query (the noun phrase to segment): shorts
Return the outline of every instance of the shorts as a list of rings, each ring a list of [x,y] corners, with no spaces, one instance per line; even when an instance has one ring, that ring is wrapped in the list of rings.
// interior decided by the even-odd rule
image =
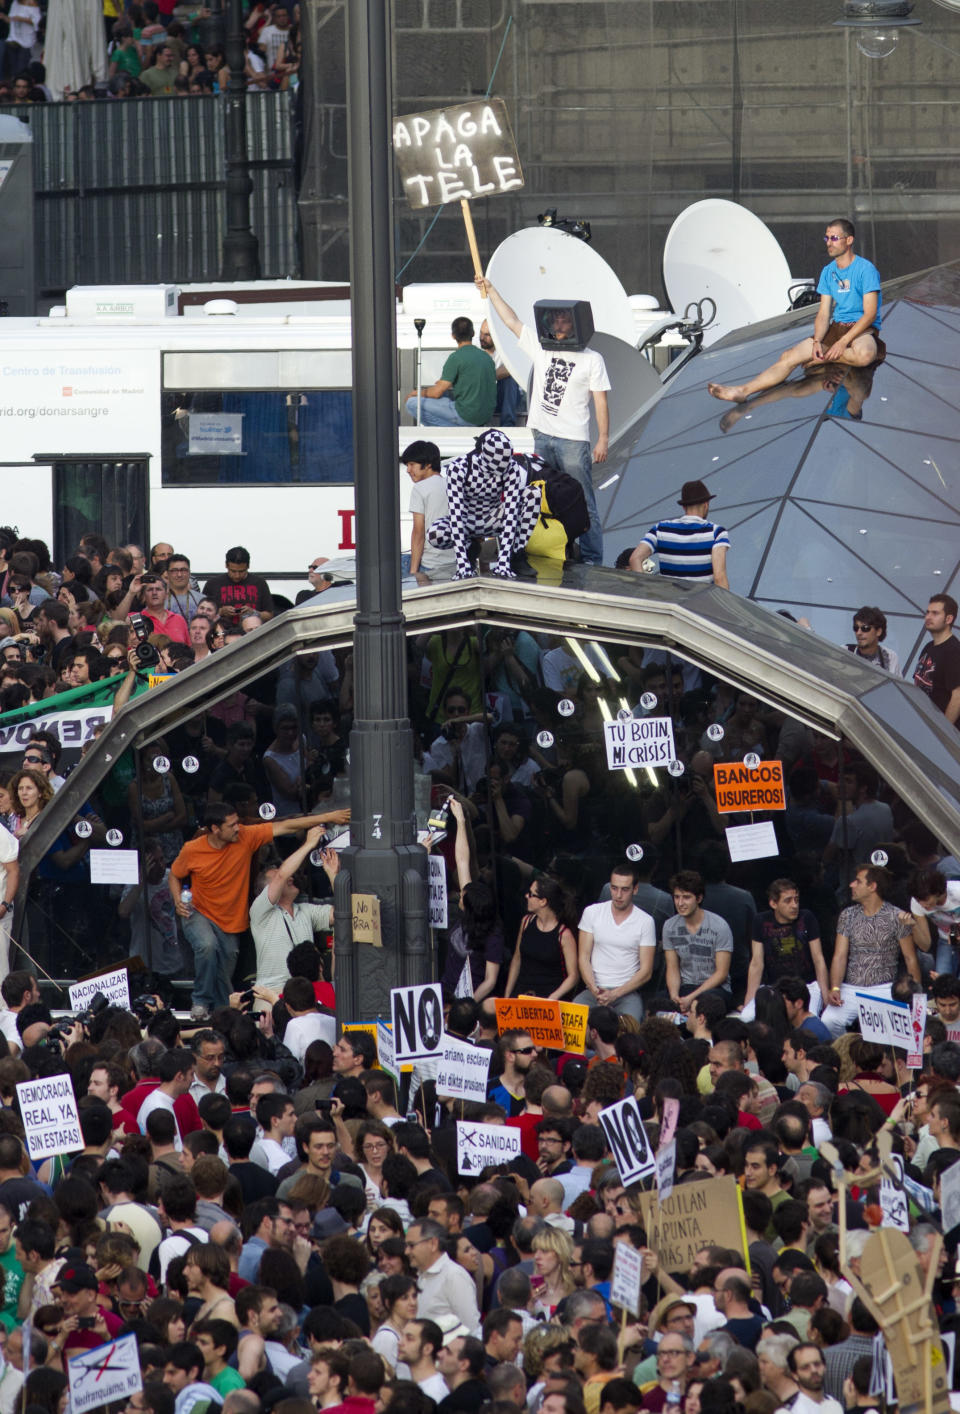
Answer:
[[[822,341],[822,348],[827,349],[853,327],[853,323],[846,323],[832,322],[829,327]],[[877,356],[870,366],[876,366],[885,361],[887,354],[886,346],[876,326],[872,326],[863,332],[871,334],[876,344],[877,350]]]

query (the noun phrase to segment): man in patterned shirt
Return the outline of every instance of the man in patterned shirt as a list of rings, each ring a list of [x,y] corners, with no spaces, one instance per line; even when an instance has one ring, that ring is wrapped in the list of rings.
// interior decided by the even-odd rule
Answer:
[[[922,986],[915,946],[912,940],[913,918],[884,899],[890,877],[883,868],[864,865],[858,868],[850,886],[852,902],[840,915],[830,976],[830,988],[821,1020],[834,1037],[840,1035],[857,1015],[856,991],[889,1000],[901,954],[910,976]]]

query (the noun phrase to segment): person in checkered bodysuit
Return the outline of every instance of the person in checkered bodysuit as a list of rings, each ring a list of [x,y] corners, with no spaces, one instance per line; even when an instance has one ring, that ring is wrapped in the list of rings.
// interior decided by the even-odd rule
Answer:
[[[522,553],[541,513],[541,488],[527,485],[527,471],[522,463],[514,459],[512,445],[508,437],[499,429],[490,429],[477,439],[476,451],[448,463],[444,469],[450,515],[434,520],[427,532],[427,540],[437,549],[454,548],[456,556],[456,579],[473,577],[477,574],[470,561],[470,540],[494,534],[499,538],[499,555],[491,571],[495,576],[510,579],[517,577],[511,566],[511,560]]]

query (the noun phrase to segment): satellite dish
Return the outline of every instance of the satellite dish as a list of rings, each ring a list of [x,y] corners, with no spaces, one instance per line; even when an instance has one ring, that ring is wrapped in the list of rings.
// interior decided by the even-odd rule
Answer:
[[[588,346],[603,357],[611,385],[607,397],[610,423],[609,438],[611,446],[644,414],[663,389],[660,377],[653,365],[634,347],[615,336],[605,333],[595,333]],[[597,431],[591,398],[591,446],[595,442]]]
[[[581,299],[590,301],[595,330],[615,336],[629,345],[636,345],[634,317],[625,289],[607,262],[589,244],[556,228],[535,227],[517,231],[500,244],[490,260],[485,274],[524,324],[534,327],[533,304],[540,299]],[[487,316],[500,357],[521,388],[527,388],[532,363],[520,350],[517,339],[498,318],[490,302]]]
[[[792,282],[789,266],[778,242],[764,222],[743,206],[717,198],[694,203],[679,214],[669,231],[663,250],[663,278],[673,310],[681,316],[689,304],[708,296],[716,306],[716,317],[704,335],[703,346],[708,346],[735,329],[784,313],[789,307],[788,290]]]

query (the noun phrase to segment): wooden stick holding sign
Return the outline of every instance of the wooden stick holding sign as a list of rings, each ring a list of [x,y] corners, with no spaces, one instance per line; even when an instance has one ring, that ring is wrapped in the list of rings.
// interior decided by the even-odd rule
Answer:
[[[396,118],[393,131],[393,143],[397,166],[410,207],[414,210],[444,205],[459,199],[475,276],[483,274],[469,202],[481,196],[501,194],[524,186],[522,170],[503,99],[485,98],[476,102]]]

